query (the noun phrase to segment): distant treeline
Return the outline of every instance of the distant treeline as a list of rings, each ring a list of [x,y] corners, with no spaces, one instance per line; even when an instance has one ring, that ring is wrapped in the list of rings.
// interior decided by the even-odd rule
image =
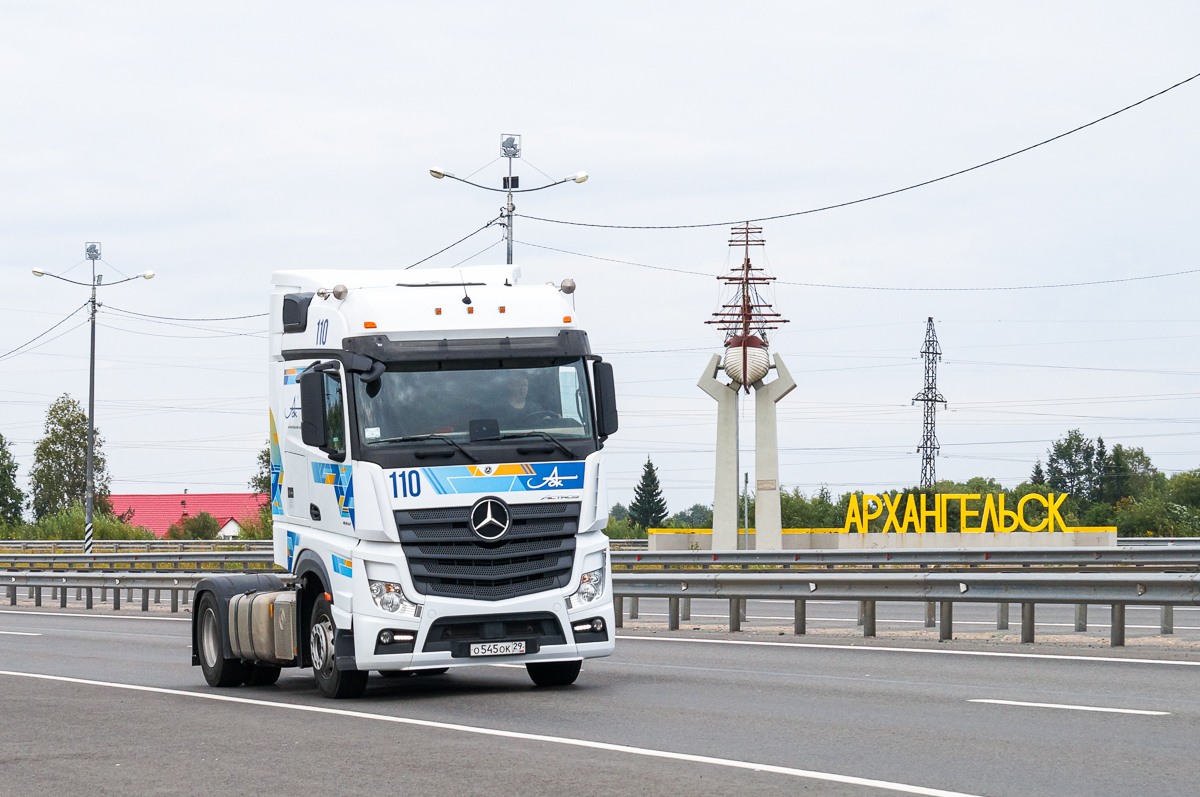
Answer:
[[[1168,475],[1157,470],[1143,449],[1116,445],[1109,451],[1102,438],[1091,440],[1075,429],[1049,447],[1045,467],[1040,460],[1033,467],[1029,479],[1007,490],[992,478],[976,477],[963,482],[939,481],[929,491],[912,488],[876,493],[883,510],[867,522],[867,531],[882,532],[889,516],[888,505],[897,506],[898,520],[902,518],[911,494],[917,507],[933,508],[933,495],[974,495],[1003,497],[1006,511],[1015,511],[1023,496],[1055,494],[1056,514],[1069,527],[1115,526],[1120,536],[1200,536],[1200,469]],[[780,491],[783,528],[845,528],[848,513],[855,521],[863,506],[864,491],[846,493],[836,497],[824,486],[810,496],[797,489]],[[646,528],[712,528],[712,507],[698,504],[669,516],[665,512],[646,526],[638,522],[634,507],[612,506],[607,532],[613,538],[644,537]],[[951,532],[960,529],[962,508],[981,513],[967,517],[967,527],[995,531],[993,520],[983,521],[986,499],[965,502],[958,500],[944,501],[944,527]],[[1035,526],[1048,517],[1046,502],[1037,499],[1026,502],[1025,519]],[[754,527],[754,494],[746,496],[750,528]],[[934,531],[933,517],[926,519],[926,530]],[[739,504],[739,526],[742,521],[742,508]]]

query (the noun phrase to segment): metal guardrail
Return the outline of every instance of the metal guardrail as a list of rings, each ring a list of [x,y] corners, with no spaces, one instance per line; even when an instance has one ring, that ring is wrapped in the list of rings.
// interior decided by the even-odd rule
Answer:
[[[146,568],[151,569],[198,570],[207,566],[220,570],[239,569],[243,570],[273,568],[273,554],[271,550],[261,551],[195,552],[177,553],[118,553],[96,554],[68,553],[33,553],[11,554],[0,553],[0,568],[18,569],[85,570],[126,568],[133,570]]]
[[[19,588],[26,588],[35,601],[35,606],[41,607],[44,589],[51,589],[50,599],[58,601],[60,608],[67,608],[69,590],[76,589],[76,600],[84,602],[86,609],[93,609],[97,596],[101,604],[107,603],[111,591],[112,609],[121,609],[121,591],[126,590],[127,600],[132,602],[134,589],[141,591],[141,611],[148,611],[152,592],[155,604],[160,603],[163,592],[168,592],[172,612],[179,612],[180,600],[186,607],[190,595],[199,581],[210,574],[206,573],[177,574],[125,572],[115,573],[92,572],[82,573],[28,572],[0,571],[0,586],[4,586],[9,605],[17,605]]]
[[[613,567],[751,567],[817,568],[828,567],[1024,567],[1028,566],[1085,567],[1122,566],[1200,568],[1200,547],[1132,546],[1128,547],[1045,548],[1041,547],[848,550],[828,549],[785,551],[677,551],[633,552],[611,551]]]
[[[1067,548],[935,549],[759,551],[672,551],[646,552],[611,550],[613,568],[644,569],[696,568],[713,569],[764,567],[798,570],[844,567],[903,569],[956,568],[1068,567],[1085,569],[1129,567],[1191,569],[1200,570],[1200,546],[1131,546],[1123,547]],[[145,568],[178,570],[214,567],[221,569],[250,569],[273,568],[273,551],[269,548],[253,550],[173,553],[149,552],[87,554],[77,553],[0,553],[0,566],[12,569],[86,569]]]
[[[174,540],[156,539],[152,540],[95,540],[93,549],[94,553],[142,552],[147,553],[236,551],[240,550],[251,551],[271,550],[273,544],[272,540]],[[21,553],[83,553],[83,542],[79,540],[0,540],[0,552]]]
[[[1179,545],[1186,546],[1200,546],[1200,537],[1119,537],[1117,540],[1118,545],[1149,546],[1175,546]]]
[[[1087,630],[1087,606],[1098,604],[1111,606],[1111,646],[1119,647],[1125,644],[1125,605],[1158,605],[1162,607],[1161,634],[1173,634],[1173,607],[1177,605],[1200,605],[1200,573],[1065,573],[1052,571],[1012,573],[814,572],[679,571],[645,570],[613,573],[618,628],[623,624],[625,599],[630,599],[629,618],[637,619],[639,597],[664,597],[668,599],[668,629],[677,630],[681,621],[690,619],[690,599],[697,597],[729,600],[729,630],[738,633],[745,616],[745,602],[749,599],[786,600],[794,601],[794,634],[806,634],[806,601],[858,601],[864,637],[876,636],[876,604],[880,601],[925,602],[927,628],[936,626],[934,607],[940,605],[940,640],[953,639],[953,605],[962,602],[997,604],[997,629],[1008,629],[1010,603],[1021,605],[1021,642],[1034,642],[1035,607],[1037,603],[1076,604],[1076,631]]]

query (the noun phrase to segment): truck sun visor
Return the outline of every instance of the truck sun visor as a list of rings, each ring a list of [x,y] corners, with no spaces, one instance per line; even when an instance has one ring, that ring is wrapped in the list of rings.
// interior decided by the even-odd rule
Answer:
[[[393,341],[382,335],[345,338],[342,345],[345,350],[386,362],[465,360],[484,359],[501,359],[527,357],[564,357],[589,355],[590,349],[586,332],[579,330],[562,330],[555,336]]]
[[[309,306],[315,294],[311,292],[291,293],[284,296],[282,312],[283,329],[285,333],[306,332],[307,318]]]

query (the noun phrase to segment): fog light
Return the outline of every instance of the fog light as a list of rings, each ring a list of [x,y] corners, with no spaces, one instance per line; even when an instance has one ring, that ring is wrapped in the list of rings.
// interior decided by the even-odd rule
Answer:
[[[386,645],[391,644],[393,637],[391,630],[385,630],[380,633],[380,643]]]
[[[572,629],[576,634],[587,633],[598,633],[604,631],[604,621],[600,618],[592,618],[594,619],[576,622],[572,624]]]

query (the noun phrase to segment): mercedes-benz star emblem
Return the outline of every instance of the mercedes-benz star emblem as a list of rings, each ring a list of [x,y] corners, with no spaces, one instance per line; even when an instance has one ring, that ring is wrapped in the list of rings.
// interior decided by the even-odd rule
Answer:
[[[489,541],[495,541],[504,535],[511,527],[511,516],[509,508],[501,499],[491,497],[481,499],[475,503],[470,512],[470,525],[474,533],[483,539]]]

